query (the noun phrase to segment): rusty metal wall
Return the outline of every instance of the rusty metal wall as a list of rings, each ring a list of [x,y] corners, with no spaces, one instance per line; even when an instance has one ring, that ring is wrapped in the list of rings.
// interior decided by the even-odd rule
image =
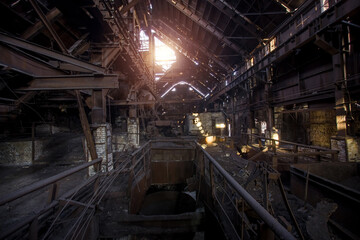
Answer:
[[[151,168],[152,176],[151,180],[152,184],[175,184],[186,183],[186,179],[192,177],[194,174],[194,167],[193,162],[195,154],[194,149],[152,149],[151,154]]]

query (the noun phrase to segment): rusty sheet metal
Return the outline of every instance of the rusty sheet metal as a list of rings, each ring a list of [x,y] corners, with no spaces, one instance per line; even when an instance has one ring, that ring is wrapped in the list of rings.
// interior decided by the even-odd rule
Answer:
[[[186,179],[192,177],[194,174],[194,169],[193,171],[194,166],[192,161],[170,161],[166,162],[152,162],[151,164],[152,180],[152,184],[173,184],[186,183]]]

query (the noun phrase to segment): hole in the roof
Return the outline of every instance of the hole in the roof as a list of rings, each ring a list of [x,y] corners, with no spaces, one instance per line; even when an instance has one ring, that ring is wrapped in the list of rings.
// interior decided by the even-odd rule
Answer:
[[[155,62],[156,64],[161,66],[163,70],[163,71],[167,71],[176,61],[176,56],[174,51],[161,41],[157,38],[155,36]]]

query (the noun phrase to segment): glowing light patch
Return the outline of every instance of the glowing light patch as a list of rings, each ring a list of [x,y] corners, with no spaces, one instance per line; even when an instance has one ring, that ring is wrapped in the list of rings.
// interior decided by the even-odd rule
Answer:
[[[163,70],[165,71],[169,69],[172,65],[172,64],[176,62],[176,56],[174,51],[161,41],[157,38],[155,36],[155,63],[158,65],[162,66]]]
[[[216,128],[224,128],[227,126],[223,123],[219,123],[221,124],[216,124]]]
[[[209,144],[214,143],[212,142],[216,141],[216,136],[209,136],[205,138],[206,143]]]

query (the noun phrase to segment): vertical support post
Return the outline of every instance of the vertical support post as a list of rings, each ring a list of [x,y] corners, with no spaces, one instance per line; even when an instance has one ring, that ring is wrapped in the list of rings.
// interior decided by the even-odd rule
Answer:
[[[37,240],[38,238],[38,219],[37,217],[31,222],[29,232],[29,239],[32,240]]]
[[[55,200],[58,194],[58,185],[59,184],[55,183],[53,184],[52,184],[49,190],[48,203],[50,203]]]
[[[264,172],[263,177],[264,175],[263,184],[263,196],[264,208],[268,211],[269,206],[268,201],[268,176],[267,172],[265,168],[263,168],[263,174]]]
[[[244,222],[245,215],[244,211],[245,205],[244,199],[241,200],[242,206],[242,215],[241,230],[241,239],[244,239],[244,234],[245,220]]]
[[[332,160],[333,162],[337,162],[338,160],[338,153],[332,153]]]
[[[209,166],[210,170],[209,168],[210,172],[209,170],[210,176],[211,191],[212,193],[213,199],[215,199],[215,190],[214,175],[214,167],[212,163],[212,162],[209,161]]]
[[[298,145],[294,145],[293,147],[293,151],[295,154],[298,153]],[[293,159],[295,164],[296,163],[298,162],[298,156],[297,155],[293,157],[295,158]]]
[[[35,124],[33,121],[32,126],[32,164],[34,164],[35,160]]]
[[[106,121],[106,98],[107,90],[105,89],[101,90],[93,90],[92,99],[91,119],[93,124],[96,123],[105,123]]]
[[[135,176],[134,170],[135,166],[134,165],[135,161],[135,157],[132,157],[131,159],[131,163],[129,176],[129,180],[128,187],[130,197],[130,201],[131,203],[132,193],[131,195],[132,191],[132,184],[134,180]]]
[[[201,192],[201,188],[202,182],[205,177],[204,175],[205,173],[204,155],[200,147],[196,147],[196,154],[197,164],[197,168],[196,172],[200,174],[198,183],[199,183],[197,195],[196,200],[196,202],[197,204],[200,197]]]
[[[147,173],[146,166],[146,158],[144,150],[146,149],[142,148],[142,156],[141,156],[143,159],[143,166],[145,177],[146,175],[146,171]]]
[[[318,162],[321,162],[321,158],[320,151],[319,149],[316,149],[316,152],[320,154],[316,155],[316,158]]]
[[[275,154],[276,152],[276,142],[273,138],[271,141],[272,141],[272,149]]]
[[[91,157],[93,160],[98,158],[98,156],[96,150],[94,141],[86,115],[81,97],[79,90],[75,90],[75,91],[77,98],[79,113],[79,115],[81,123],[84,133],[87,143],[90,153]],[[98,171],[100,170],[100,164],[96,164],[95,168],[97,172]]]
[[[309,168],[307,169],[306,182],[305,186],[304,201],[304,206],[305,206],[307,201],[308,189],[309,175]]]
[[[272,107],[271,106],[271,99],[272,77],[272,71],[271,67],[267,67],[269,68],[266,68],[266,75],[265,94],[266,105],[267,121],[267,129],[270,133],[272,129],[274,124],[274,112]]]
[[[260,136],[258,139],[259,148],[262,148],[263,147],[262,142]]]
[[[275,153],[272,158],[272,166],[276,171],[278,168],[278,158],[276,153]]]

